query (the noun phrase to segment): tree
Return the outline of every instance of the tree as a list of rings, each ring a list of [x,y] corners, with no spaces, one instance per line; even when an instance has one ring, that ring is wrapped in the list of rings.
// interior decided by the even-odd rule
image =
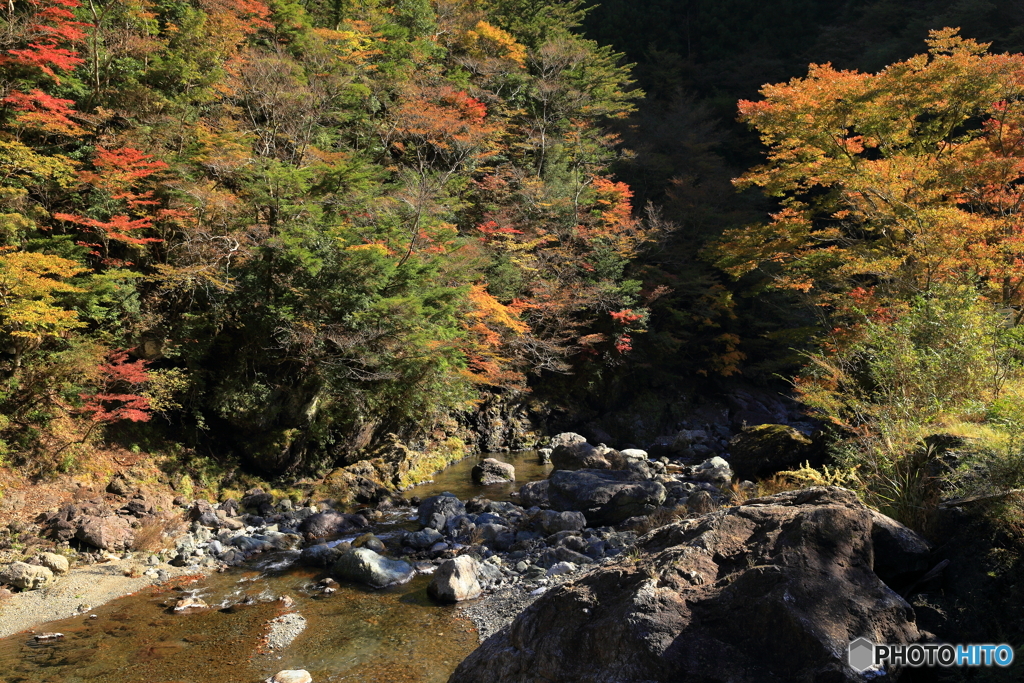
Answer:
[[[39,346],[46,336],[59,336],[82,325],[76,312],[61,305],[61,295],[84,291],[64,280],[89,270],[76,262],[56,256],[24,251],[15,251],[13,247],[0,248],[0,323],[8,342],[8,351],[13,354],[13,371],[17,372],[21,368],[23,353]]]
[[[1007,306],[1024,305],[1024,248],[1021,203],[1024,198],[1024,106],[1024,55],[987,55],[987,45],[960,38],[952,28],[931,32],[930,51],[872,74],[835,70],[828,65],[812,65],[807,77],[763,88],[764,101],[740,103],[741,118],[757,129],[770,149],[768,163],[747,173],[736,182],[740,187],[759,186],[781,203],[769,223],[729,232],[716,248],[720,264],[736,277],[757,269],[773,286],[812,293],[816,300],[841,310],[849,307],[851,290],[878,302],[905,301],[945,283],[975,286],[991,301]]]

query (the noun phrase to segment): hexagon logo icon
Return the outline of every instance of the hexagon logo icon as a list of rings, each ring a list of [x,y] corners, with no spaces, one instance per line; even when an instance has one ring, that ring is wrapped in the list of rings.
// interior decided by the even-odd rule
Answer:
[[[863,637],[861,637],[851,642],[848,649],[848,662],[851,668],[859,672],[863,672],[874,664],[874,643]]]

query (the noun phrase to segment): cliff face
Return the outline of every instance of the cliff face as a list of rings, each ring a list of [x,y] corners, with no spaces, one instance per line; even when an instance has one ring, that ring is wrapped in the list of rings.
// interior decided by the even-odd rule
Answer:
[[[876,575],[877,551],[884,549],[887,567],[917,563],[929,554],[928,544],[908,530],[864,507],[852,492],[832,487],[780,494],[665,527],[649,535],[640,545],[642,551],[552,591],[520,615],[510,627],[492,636],[460,665],[448,683],[471,683],[500,680],[506,683],[562,682],[617,683],[632,681],[763,683],[774,681],[859,681],[845,663],[848,641],[864,635],[875,642],[915,642],[926,636],[916,628],[914,609]]]

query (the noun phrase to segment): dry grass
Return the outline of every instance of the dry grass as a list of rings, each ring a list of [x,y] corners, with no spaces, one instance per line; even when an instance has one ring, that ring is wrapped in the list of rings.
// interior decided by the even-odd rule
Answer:
[[[134,531],[133,550],[149,552],[158,552],[169,547],[169,540],[173,533],[183,523],[171,513],[149,516]]]

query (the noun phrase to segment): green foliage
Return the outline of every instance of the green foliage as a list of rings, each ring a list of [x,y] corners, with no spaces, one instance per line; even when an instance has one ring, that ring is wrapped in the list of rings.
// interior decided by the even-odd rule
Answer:
[[[903,310],[865,319],[851,338],[837,340],[829,350],[811,355],[809,364],[796,383],[803,400],[850,435],[834,444],[831,454],[841,468],[858,472],[855,486],[873,506],[915,528],[924,528],[943,491],[970,495],[1019,486],[1024,480],[1020,391],[1022,379],[1019,330],[1012,317],[984,302],[969,288],[940,288],[929,297],[917,297]],[[945,457],[936,433],[957,434],[967,438],[958,466]]]
[[[0,121],[0,154],[6,186],[0,197],[0,292],[6,336],[28,339],[8,362],[12,383],[6,406],[37,396],[47,382],[42,367],[60,367],[60,356],[90,349],[128,349],[151,362],[141,397],[180,433],[268,472],[313,468],[359,457],[388,434],[419,436],[474,404],[482,389],[524,392],[529,371],[570,371],[620,359],[645,317],[628,266],[650,231],[632,216],[629,189],[607,178],[617,142],[602,126],[630,111],[637,94],[618,55],[572,32],[582,15],[579,2],[481,3],[474,0],[386,0],[305,2],[244,0],[138,3],[66,1],[85,23],[62,33],[60,64],[38,47],[25,48],[24,69]],[[80,399],[70,398],[1,431],[67,453],[99,431],[75,429]],[[61,395],[96,394],[98,361],[59,380]],[[25,9],[18,5],[1,49],[34,45]],[[135,443],[154,443],[161,426],[108,429]],[[59,421],[64,438],[44,436]]]

